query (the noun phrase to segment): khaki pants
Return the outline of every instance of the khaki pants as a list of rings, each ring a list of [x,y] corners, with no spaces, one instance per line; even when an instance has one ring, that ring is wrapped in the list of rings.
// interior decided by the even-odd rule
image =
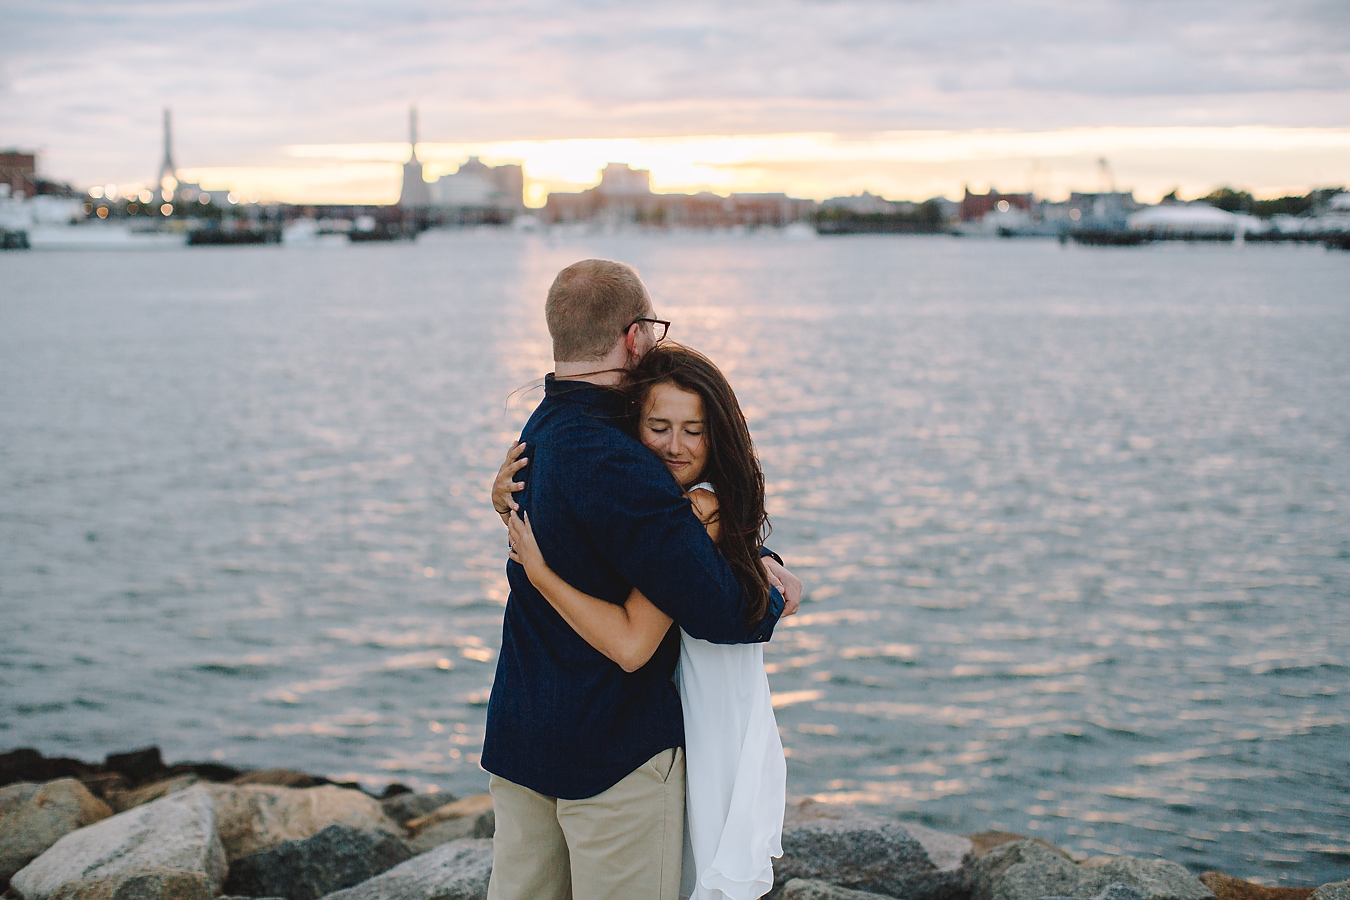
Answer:
[[[563,800],[545,796],[494,775],[489,779],[495,814],[494,860],[487,900],[678,900],[682,856],[685,791],[685,761],[682,747],[663,751],[603,793],[583,800]]]

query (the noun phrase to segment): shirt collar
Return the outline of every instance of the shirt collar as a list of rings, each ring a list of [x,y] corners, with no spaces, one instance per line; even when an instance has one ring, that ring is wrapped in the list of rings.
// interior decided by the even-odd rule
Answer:
[[[551,399],[579,403],[609,414],[619,415],[623,412],[624,399],[619,388],[593,384],[587,381],[567,379],[558,379],[551,373],[545,376],[545,397]]]

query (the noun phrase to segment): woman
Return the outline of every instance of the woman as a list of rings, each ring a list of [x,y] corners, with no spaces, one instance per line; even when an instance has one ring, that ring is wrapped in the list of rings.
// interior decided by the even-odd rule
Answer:
[[[682,703],[686,738],[687,781],[685,874],[681,894],[700,900],[753,900],[772,888],[772,857],[782,856],[780,841],[785,795],[786,766],[771,703],[761,644],[719,645],[695,639],[680,630],[681,648],[675,679]],[[769,523],[764,508],[764,481],[743,414],[726,378],[705,356],[679,345],[661,345],[648,352],[627,380],[634,433],[666,464],[747,592],[747,619],[753,623],[765,616],[771,582],[758,556]],[[581,637],[629,673],[647,663],[673,622],[635,589],[622,607],[579,592],[554,573],[540,554],[527,518],[509,514],[511,558],[523,566],[532,583]],[[511,506],[512,476],[524,465],[522,445],[514,445],[494,486],[494,505],[498,510]]]

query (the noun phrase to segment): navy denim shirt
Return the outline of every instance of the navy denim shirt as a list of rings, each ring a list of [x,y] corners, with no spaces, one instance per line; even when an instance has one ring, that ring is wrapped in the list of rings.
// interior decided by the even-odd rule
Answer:
[[[750,627],[744,621],[745,594],[668,470],[653,453],[621,428],[621,404],[614,390],[579,381],[555,380],[546,380],[546,396],[521,433],[531,462],[522,472],[525,488],[516,494],[547,562],[568,584],[604,600],[622,605],[634,585],[693,637],[720,643],[750,643],[768,640],[783,609],[783,598],[775,589],[766,618]],[[507,562],[510,593],[504,617],[502,645],[489,702],[482,766],[489,772],[550,797],[584,799],[608,789],[659,752],[685,743],[680,700],[671,679],[679,652],[678,631],[672,628],[648,664],[630,675],[581,639],[532,585],[519,563]]]

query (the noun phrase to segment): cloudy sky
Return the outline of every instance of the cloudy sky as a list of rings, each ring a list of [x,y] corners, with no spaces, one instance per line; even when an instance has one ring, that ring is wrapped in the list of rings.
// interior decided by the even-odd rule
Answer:
[[[1350,4],[1342,0],[780,0],[728,3],[585,0],[385,0],[379,3],[350,0],[0,0],[0,145],[37,149],[45,175],[80,185],[149,183],[158,172],[162,108],[174,111],[176,161],[187,177],[261,197],[320,202],[391,202],[397,195],[410,103],[421,111],[420,151],[431,175],[453,170],[468,154],[524,163],[535,203],[547,190],[586,187],[607,161],[650,166],[658,190],[779,190],[816,198],[868,189],[891,197],[959,196],[963,185],[1056,194],[1107,183],[1097,160],[1105,156],[1115,182],[1151,200],[1175,186],[1192,195],[1226,183],[1267,195],[1350,181]]]

